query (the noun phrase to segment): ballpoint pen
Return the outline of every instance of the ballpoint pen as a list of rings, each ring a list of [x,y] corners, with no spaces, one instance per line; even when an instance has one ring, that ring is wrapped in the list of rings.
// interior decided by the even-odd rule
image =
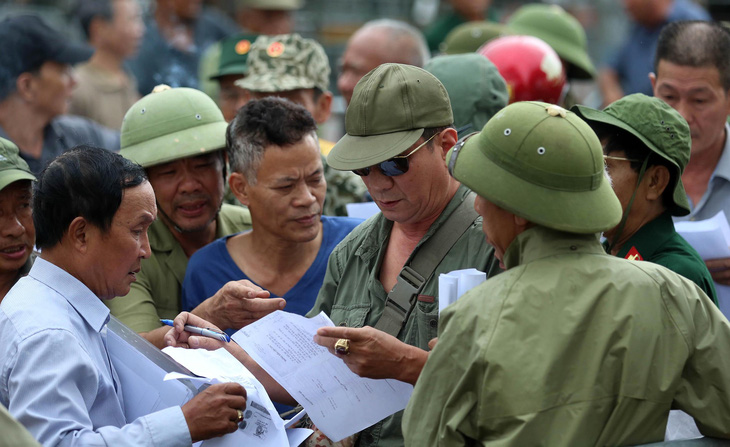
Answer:
[[[230,342],[230,336],[222,332],[209,328],[202,328],[190,325],[185,325],[184,330],[191,333],[219,340],[223,342]],[[174,326],[173,320],[165,319],[159,319],[164,324],[170,326]]]

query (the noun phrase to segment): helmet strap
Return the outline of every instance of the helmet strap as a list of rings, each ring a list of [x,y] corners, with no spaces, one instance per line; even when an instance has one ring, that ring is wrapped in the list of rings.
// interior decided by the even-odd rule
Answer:
[[[647,155],[644,160],[640,169],[634,191],[627,205],[626,209],[623,213],[622,218],[617,228],[617,230],[612,240],[607,244],[606,251],[610,254],[615,245],[619,240],[622,234],[635,198],[646,171],[650,155]]]

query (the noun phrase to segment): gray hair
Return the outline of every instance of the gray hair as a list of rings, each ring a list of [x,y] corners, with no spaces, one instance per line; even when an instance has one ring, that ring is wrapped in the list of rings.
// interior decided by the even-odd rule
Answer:
[[[257,180],[257,173],[262,161],[266,147],[273,145],[282,147],[291,145],[300,141],[308,134],[313,135],[316,142],[316,124],[310,113],[303,107],[282,98],[274,97],[266,97],[262,99],[250,101],[240,109],[226,130],[226,144],[231,170],[243,174],[249,184],[254,185]]]
[[[390,35],[388,41],[392,43],[392,49],[399,49],[399,53],[404,59],[401,61],[391,61],[404,63],[422,68],[430,60],[430,52],[423,34],[415,27],[405,22],[393,19],[375,19],[366,23],[362,26],[358,32],[363,30],[375,28],[381,29]]]

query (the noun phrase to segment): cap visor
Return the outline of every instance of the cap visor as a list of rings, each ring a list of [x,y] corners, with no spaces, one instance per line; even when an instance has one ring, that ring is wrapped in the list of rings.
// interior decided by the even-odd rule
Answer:
[[[17,181],[24,180],[35,181],[36,177],[32,174],[28,172],[22,170],[14,169],[9,169],[4,171],[0,171],[0,191],[12,183]]]
[[[57,62],[73,65],[87,60],[94,54],[94,49],[87,45],[81,44],[69,43],[52,59]]]
[[[364,136],[354,136],[347,134],[338,141],[327,156],[327,163],[336,170],[348,170],[359,169],[374,165],[401,154],[418,140],[423,133],[424,128],[378,135]]]
[[[599,188],[591,191],[572,192],[546,188],[517,177],[494,163],[483,154],[478,146],[477,138],[472,137],[464,146],[456,161],[454,176],[458,180],[486,199],[500,207],[524,218],[533,223],[557,230],[575,233],[597,233],[614,227],[619,223],[622,213],[622,208],[608,181],[602,182]]]

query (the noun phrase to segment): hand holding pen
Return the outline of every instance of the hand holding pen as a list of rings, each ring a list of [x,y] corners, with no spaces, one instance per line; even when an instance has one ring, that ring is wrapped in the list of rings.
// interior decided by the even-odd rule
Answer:
[[[165,336],[165,342],[168,346],[172,346],[209,349],[207,350],[214,350],[224,346],[230,341],[230,337],[214,325],[203,319],[193,314],[186,312],[181,312],[173,321],[169,320],[161,320],[163,323],[173,327]]]

